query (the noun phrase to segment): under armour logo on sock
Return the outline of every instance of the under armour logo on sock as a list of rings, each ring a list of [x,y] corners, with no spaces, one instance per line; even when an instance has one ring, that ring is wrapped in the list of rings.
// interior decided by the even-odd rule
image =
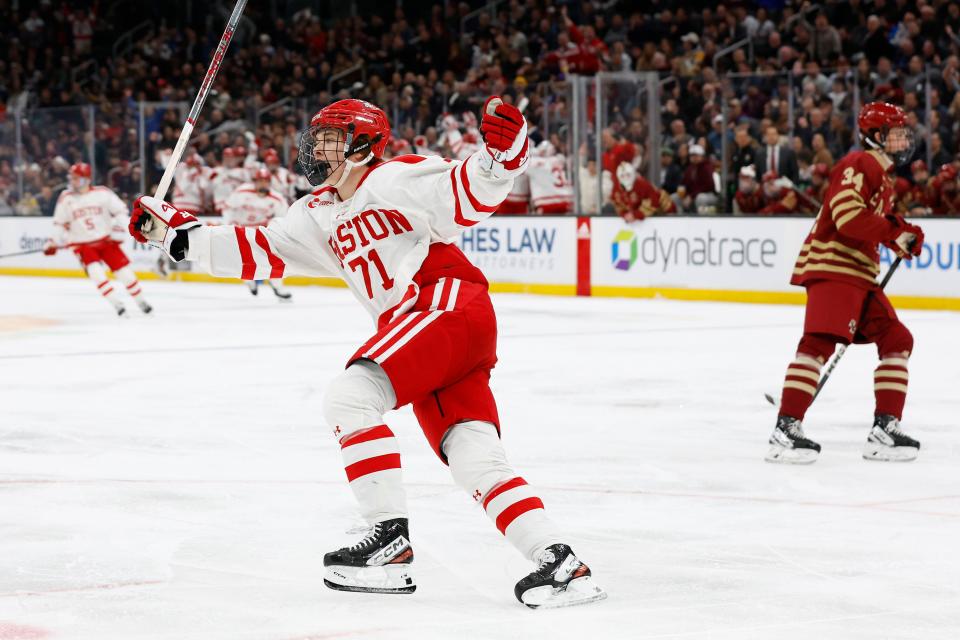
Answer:
[[[335,436],[339,436],[341,434],[341,430],[339,426],[335,426],[333,432]]]
[[[473,492],[473,497],[475,501],[479,502],[482,496],[481,492],[479,490],[475,490],[474,494]]]

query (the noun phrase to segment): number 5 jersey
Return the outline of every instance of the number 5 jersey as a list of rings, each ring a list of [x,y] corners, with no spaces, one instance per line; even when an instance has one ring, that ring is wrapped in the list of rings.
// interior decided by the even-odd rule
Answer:
[[[187,258],[214,275],[250,279],[280,278],[289,275],[341,277],[379,326],[414,307],[422,289],[444,277],[485,284],[484,276],[452,243],[460,233],[491,215],[510,192],[514,177],[523,172],[526,162],[511,170],[493,160],[483,147],[461,162],[430,156],[408,155],[379,163],[368,169],[352,197],[343,202],[334,188],[326,185],[293,203],[285,217],[273,220],[267,227],[248,228],[225,226],[202,227],[190,231]]]

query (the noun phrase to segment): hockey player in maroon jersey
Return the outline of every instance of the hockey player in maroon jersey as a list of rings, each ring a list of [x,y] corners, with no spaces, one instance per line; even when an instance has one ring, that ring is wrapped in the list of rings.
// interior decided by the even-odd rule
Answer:
[[[494,212],[528,162],[527,124],[518,109],[493,96],[483,106],[481,146],[460,161],[417,155],[381,160],[392,131],[384,111],[362,100],[343,99],[320,110],[300,137],[300,162],[305,174],[319,189],[295,202],[284,216],[263,227],[202,226],[195,218],[147,195],[136,202],[130,226],[134,238],[159,244],[175,260],[190,260],[213,274],[253,279],[297,274],[341,277],[377,324],[374,335],[348,360],[346,369],[326,387],[323,413],[341,449],[347,480],[371,529],[361,541],[325,555],[325,585],[337,590],[411,594],[416,587],[411,567],[413,558],[399,444],[384,418],[388,411],[410,404],[434,453],[448,466],[456,483],[481,506],[505,538],[536,565],[536,569],[516,584],[514,594],[532,608],[587,603],[606,597],[546,513],[538,492],[510,467],[500,440],[500,422],[488,379],[496,359],[496,322],[483,273],[468,261],[454,240]]]
[[[627,222],[642,220],[650,216],[660,214],[676,214],[676,207],[674,202],[664,190],[658,189],[643,177],[638,175],[633,165],[628,162],[622,162],[617,168],[611,196],[611,200],[617,213]]]
[[[763,192],[766,204],[757,212],[762,215],[779,215],[803,213],[799,205],[800,199],[797,193],[789,183],[772,171],[768,171],[763,177]]]
[[[815,395],[822,368],[838,344],[875,343],[880,360],[874,374],[875,409],[874,418],[862,454],[867,460],[904,461],[916,459],[920,443],[901,432],[900,425],[907,392],[908,360],[913,350],[913,336],[899,320],[889,300],[877,283],[880,243],[907,260],[920,254],[923,243],[923,230],[894,213],[893,165],[907,163],[914,150],[913,131],[909,128],[902,108],[877,101],[864,106],[858,116],[858,128],[863,151],[852,151],[835,165],[820,213],[800,253],[790,282],[808,289],[804,328],[795,359],[788,365],[777,424],[769,440],[768,462],[814,463],[822,447],[804,435],[802,420]]]
[[[764,207],[765,203],[764,196],[759,184],[756,179],[756,171],[752,165],[748,165],[741,168],[739,173],[737,189],[734,195],[734,214],[756,214]]]
[[[960,215],[960,188],[958,188],[958,176],[957,171],[952,164],[943,164],[939,170],[937,175],[931,179],[928,194],[930,206],[934,215]]]

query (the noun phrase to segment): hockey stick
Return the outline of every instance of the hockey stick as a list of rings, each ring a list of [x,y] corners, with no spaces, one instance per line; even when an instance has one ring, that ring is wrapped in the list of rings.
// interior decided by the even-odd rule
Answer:
[[[848,348],[849,344],[841,344],[837,351],[831,359],[819,381],[814,394],[811,403],[815,400],[831,375],[836,366]],[[903,258],[898,256],[886,273],[879,286],[879,290],[883,290],[891,278],[902,262]],[[779,406],[779,402],[769,393],[765,393],[764,396],[769,403],[775,406]],[[855,334],[860,320],[856,320],[850,330]],[[872,290],[868,295],[864,303],[864,309],[865,309],[873,294]]]
[[[164,172],[154,196],[160,200],[164,199],[172,181],[175,170],[187,146],[197,119],[217,75],[226,52],[235,32],[238,23],[246,4],[248,0],[238,0],[229,18],[227,25],[212,59],[198,93],[184,125],[173,152],[167,163]]]
[[[33,254],[43,252],[45,249],[41,248],[37,249],[0,255],[0,259],[20,256]]]

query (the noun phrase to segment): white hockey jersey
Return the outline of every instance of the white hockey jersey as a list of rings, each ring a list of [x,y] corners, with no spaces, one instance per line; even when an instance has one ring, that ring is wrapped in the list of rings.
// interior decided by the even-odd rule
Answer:
[[[285,217],[273,220],[267,227],[245,228],[226,226],[207,226],[189,230],[189,247],[186,258],[213,275],[249,279],[279,278],[286,275],[335,276],[342,278],[366,310],[381,324],[411,309],[423,287],[442,277],[468,272],[484,283],[483,276],[452,243],[459,234],[492,214],[511,189],[513,178],[525,169],[524,163],[511,171],[493,160],[484,147],[462,162],[414,155],[402,156],[370,168],[353,196],[344,202],[333,187],[323,187],[293,203]]]
[[[242,185],[248,182],[250,178],[250,170],[245,167],[241,166],[232,168],[220,167],[215,170],[211,176],[210,180],[213,197],[213,205],[216,213],[221,214],[227,198]]]
[[[564,155],[555,155],[546,157],[534,157],[530,159],[530,166],[527,173],[530,185],[530,197],[532,209],[539,213],[567,213],[573,210],[574,191],[573,186],[567,175],[566,163]]]
[[[174,175],[175,183],[172,200],[172,204],[179,209],[183,210],[195,215],[204,213],[204,206],[208,199],[208,193],[210,189],[210,176],[211,172],[209,168],[202,166],[191,167],[184,163],[180,163],[177,167]]]
[[[54,230],[53,241],[59,246],[70,246],[95,242],[112,236],[118,240],[124,240],[129,216],[129,209],[118,196],[109,188],[101,186],[92,186],[85,194],[68,190],[62,192],[57,201],[53,217]]]
[[[222,213],[225,224],[229,224],[247,227],[254,226],[266,226],[273,218],[285,216],[288,208],[288,201],[279,193],[271,189],[264,195],[260,194],[253,183],[247,183],[242,185],[229,196],[224,204]]]
[[[296,183],[294,175],[284,167],[280,166],[273,170],[269,170],[271,174],[271,181],[270,188],[275,191],[284,198],[287,202],[291,202],[295,199],[296,187]]]

